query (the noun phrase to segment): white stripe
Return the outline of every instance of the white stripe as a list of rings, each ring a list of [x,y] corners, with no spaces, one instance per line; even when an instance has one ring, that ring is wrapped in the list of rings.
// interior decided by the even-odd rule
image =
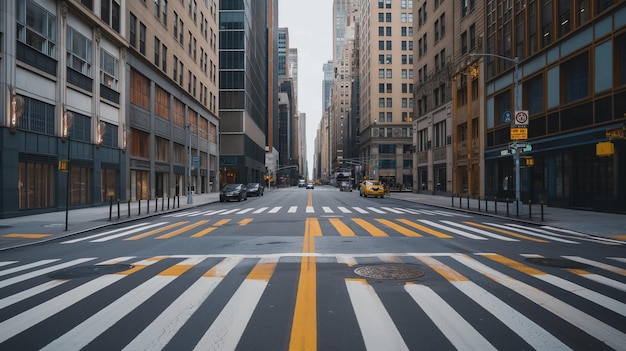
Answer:
[[[611,347],[615,349],[622,349],[626,338],[626,334],[575,308],[536,288],[505,275],[475,260],[464,255],[452,255],[454,259],[484,275],[523,296],[575,326]]]
[[[17,267],[13,267],[13,268],[0,271],[0,276],[2,276],[7,275],[26,270],[51,263],[60,260],[58,259],[49,259],[45,260],[42,260],[23,265]]]
[[[236,213],[237,214],[244,214],[248,212],[249,212],[255,208],[248,208],[243,210],[242,210]]]
[[[219,210],[215,210],[208,214],[209,215],[214,215],[222,213],[223,212],[227,210],[225,209],[221,209]]]
[[[163,215],[163,217],[179,217],[187,215],[190,212],[188,211],[184,211],[182,212],[171,213],[169,214]]]
[[[54,280],[47,282],[7,297],[0,299],[0,310],[6,307],[26,299],[41,293],[58,286],[68,281],[66,280]]]
[[[534,322],[483,288],[471,281],[465,281],[460,280],[449,282],[455,287],[501,321],[508,327],[517,334],[536,350],[570,350],[567,346]],[[440,267],[446,270],[451,270],[451,268],[432,257],[418,257],[418,259],[432,267]]]
[[[439,329],[458,350],[496,350],[496,348],[491,344],[477,331],[457,312],[433,291],[429,288],[420,284],[405,284],[405,289],[414,300],[430,318]]]
[[[278,206],[273,208],[269,211],[267,212],[269,213],[277,213],[282,207],[283,206]]]
[[[436,210],[432,210],[428,212],[430,212],[436,215],[442,215],[448,217],[453,217],[456,215],[448,212]]]
[[[4,262],[0,262],[0,267],[13,264],[19,262],[17,261],[2,261]]]
[[[288,213],[295,213],[297,210],[297,206],[291,206],[288,211]]]
[[[626,258],[618,257],[607,257],[608,259],[615,260],[619,262],[626,263]]]
[[[507,241],[521,241],[517,239],[504,236],[493,233],[477,228],[450,221],[445,221],[444,219],[443,223],[465,229],[466,230],[472,231],[476,233],[491,237],[497,239]]]
[[[220,276],[203,276],[198,280],[184,292],[148,326],[127,345],[123,350],[155,350],[164,348],[178,331],[187,321],[212,292],[223,279],[242,259],[241,257],[230,257],[225,259],[212,269]]]
[[[453,233],[473,239],[480,240],[487,240],[489,239],[483,237],[461,231],[453,228],[447,227],[431,221],[427,220],[417,220],[420,222],[440,229]]]
[[[313,207],[311,206],[307,206],[306,209],[306,213],[315,213],[315,211]]]
[[[352,305],[364,340],[365,348],[369,350],[409,350],[393,321],[387,312],[382,302],[376,294],[373,288],[367,284],[365,280],[346,280],[345,282]]]
[[[323,206],[322,208],[325,213],[333,213],[333,211],[330,207],[326,206]]]
[[[360,213],[361,213],[365,214],[370,213],[365,210],[359,207],[353,207],[353,209]]]
[[[367,207],[367,209],[373,212],[381,214],[385,214],[386,212],[383,211],[373,207]]]
[[[126,236],[142,231],[169,223],[170,222],[161,222],[138,228],[124,232],[98,239],[90,241],[91,242],[103,242]]]
[[[444,215],[454,216],[461,217],[470,218],[473,216],[460,213],[456,213],[444,211],[439,210],[435,210],[432,212],[438,213]]]
[[[511,230],[524,234],[542,238],[550,240],[555,241],[572,244],[579,244],[579,242],[563,239],[550,235],[545,235],[537,233],[531,231],[513,227],[508,225],[503,225],[492,223],[485,223],[488,225],[509,230]]]
[[[201,211],[195,211],[193,212],[188,214],[189,217],[204,215],[202,214],[205,212]]]
[[[71,261],[42,269],[24,274],[8,279],[0,281],[0,288],[2,288],[36,277],[44,275],[57,270],[63,269],[68,267],[86,262],[96,258],[83,258]]]
[[[415,214],[419,214],[420,212],[413,209],[397,208],[394,209],[401,211],[405,213]]]
[[[583,258],[576,256],[561,256],[564,257],[564,258],[578,262],[596,267],[624,276],[626,276],[626,269],[621,268],[610,265],[595,261]]]
[[[351,211],[345,207],[338,207],[339,210],[344,213],[352,213],[352,211]]]
[[[16,335],[84,299],[98,291],[116,282],[125,277],[125,275],[113,274],[101,276],[97,278],[54,298],[21,313],[0,323],[0,343]]]
[[[265,289],[268,284],[268,280],[246,279],[237,290],[195,347],[194,350],[234,350],[236,347]],[[266,258],[259,260],[258,265],[278,262],[278,257]]]
[[[122,231],[136,228],[148,225],[151,223],[140,223],[142,224],[138,224],[113,230],[108,231],[101,233],[89,236],[76,239],[63,242],[60,244],[67,244],[88,240],[104,236]]]
[[[358,263],[354,257],[349,255],[339,255],[335,257],[338,263],[347,265],[348,266],[353,266],[358,264]]]
[[[228,210],[224,212],[220,213],[220,215],[224,215],[231,214],[235,212],[240,211],[239,207],[234,209]]]
[[[269,208],[267,207],[262,207],[253,212],[255,214],[261,213]]]
[[[218,210],[207,210],[209,211],[205,211],[200,214],[203,216],[207,216],[211,215]]]
[[[626,292],[626,284],[620,282],[603,276],[596,274],[589,273],[585,274],[578,274],[579,276],[613,288],[619,290]]]
[[[431,216],[436,216],[439,215],[431,211],[427,210],[417,210],[418,214],[423,214]]]
[[[393,208],[387,207],[381,207],[383,210],[394,213],[398,214],[402,214],[406,212],[404,212]]]

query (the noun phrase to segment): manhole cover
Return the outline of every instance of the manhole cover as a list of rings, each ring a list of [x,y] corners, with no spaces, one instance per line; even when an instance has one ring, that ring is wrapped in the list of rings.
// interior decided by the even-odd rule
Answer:
[[[418,278],[424,275],[424,272],[411,266],[399,264],[388,264],[384,265],[380,265],[359,267],[354,270],[356,274],[367,278],[382,279],[401,279],[405,280]]]
[[[527,262],[534,264],[545,266],[558,268],[577,269],[588,269],[592,267],[588,265],[583,263],[565,259],[553,258],[534,257],[532,258],[527,258],[526,261]]]
[[[96,265],[77,267],[68,268],[54,272],[48,275],[49,278],[56,279],[70,279],[88,277],[99,276],[107,274],[111,274],[121,272],[133,268],[133,265],[127,264],[113,264],[111,265]]]

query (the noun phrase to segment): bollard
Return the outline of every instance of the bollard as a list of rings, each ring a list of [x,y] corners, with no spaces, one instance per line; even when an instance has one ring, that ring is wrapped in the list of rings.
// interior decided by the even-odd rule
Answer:
[[[141,215],[141,199],[138,199],[138,215]]]
[[[529,219],[532,220],[532,200],[529,200]]]
[[[508,218],[510,214],[509,207],[509,201],[508,197],[505,199],[506,203],[506,215]]]
[[[516,198],[515,200],[516,210],[516,218],[519,218],[519,201],[520,203],[519,199]]]
[[[170,207],[170,197],[168,194],[167,208],[169,211]]]
[[[542,200],[540,203],[541,219],[542,223],[544,220],[544,203]]]
[[[157,212],[158,210],[158,199],[159,198],[155,197],[155,211],[153,212]]]
[[[453,208],[454,204],[454,194],[451,194],[451,205]]]
[[[467,200],[467,208],[469,211],[470,207],[470,196],[468,193]]]
[[[162,197],[162,204],[161,209],[163,212],[164,208],[164,203],[165,197]]]
[[[180,195],[177,195],[177,196],[178,207],[176,208],[180,208]]]
[[[147,209],[146,214],[149,214],[150,208],[149,197],[147,200],[146,211]]]
[[[109,221],[113,220],[112,219],[112,211],[113,199],[111,195],[110,200],[109,216]]]
[[[462,208],[462,196],[463,195],[459,194],[459,208]]]
[[[488,198],[489,197],[485,196],[485,212],[488,213]]]
[[[497,200],[497,196],[494,196],[494,200],[495,212],[496,216],[498,213],[498,207]]]
[[[119,221],[120,217],[120,200],[121,199],[117,198],[117,218]]]
[[[129,198],[128,203],[128,217],[132,216],[131,215],[131,208],[130,203],[131,205],[131,201]]]
[[[481,200],[479,195],[477,200],[478,202],[478,211],[481,212]]]

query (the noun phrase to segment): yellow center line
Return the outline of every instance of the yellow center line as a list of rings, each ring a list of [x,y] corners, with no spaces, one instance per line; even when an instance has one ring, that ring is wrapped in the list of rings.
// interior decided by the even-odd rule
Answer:
[[[532,241],[546,243],[550,241],[535,238],[520,234],[510,231],[493,227],[477,223],[465,221],[463,223],[477,227],[485,229],[494,231],[523,239]]]
[[[406,236],[411,237],[422,237],[422,235],[406,228],[385,219],[376,219],[378,222],[387,226],[392,229],[393,229]]]
[[[174,231],[167,234],[162,235],[156,238],[157,239],[166,239],[171,238],[184,232],[204,224],[209,222],[209,220],[202,220],[184,227]]]
[[[313,191],[309,190],[307,203],[307,207],[311,207],[312,205],[312,192]]]
[[[445,234],[435,230],[429,228],[414,222],[407,219],[398,219],[400,222],[410,226],[428,234],[441,238],[453,238],[452,236]]]
[[[355,233],[344,223],[338,218],[329,218],[330,223],[331,223],[340,234],[342,236],[355,236]]]
[[[315,351],[317,347],[316,289],[316,261],[314,256],[303,255],[302,259],[300,275],[290,341],[290,350],[300,350]],[[314,236],[322,235],[317,218],[306,218],[303,253],[308,254],[315,252],[314,240]]]
[[[360,218],[352,218],[353,221],[364,229],[373,236],[382,237],[388,237],[388,235],[384,232],[368,222]]]

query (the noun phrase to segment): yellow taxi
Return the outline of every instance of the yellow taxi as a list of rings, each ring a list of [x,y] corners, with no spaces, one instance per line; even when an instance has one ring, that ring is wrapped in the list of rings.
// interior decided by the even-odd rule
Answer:
[[[384,198],[385,193],[383,185],[379,181],[371,180],[367,180],[362,182],[360,186],[360,191],[359,195],[366,197],[370,195],[377,197]]]

